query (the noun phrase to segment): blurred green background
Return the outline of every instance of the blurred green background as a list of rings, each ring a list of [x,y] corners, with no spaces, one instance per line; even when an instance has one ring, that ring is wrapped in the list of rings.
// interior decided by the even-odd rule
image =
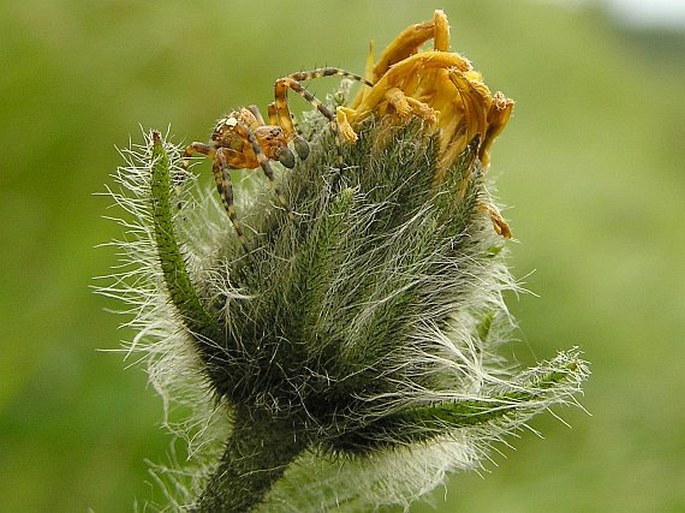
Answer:
[[[515,115],[495,149],[491,172],[497,177],[497,194],[519,242],[511,244],[512,271],[536,294],[510,298],[511,309],[520,321],[519,339],[503,350],[524,364],[554,355],[557,349],[581,345],[594,370],[583,400],[592,417],[574,408],[557,411],[573,429],[546,414],[532,424],[546,439],[524,431],[512,450],[502,446],[484,475],[458,474],[429,498],[443,512],[685,512],[685,343],[685,239],[682,220],[685,213],[685,34],[622,28],[594,8],[570,10],[549,4],[469,0],[409,2],[349,0],[343,3],[303,1],[231,2],[226,0],[145,2],[118,0],[4,0],[0,8],[0,324],[0,510],[11,512],[120,512],[159,496],[144,461],[165,462],[172,441],[160,428],[162,406],[140,368],[107,351],[132,334],[116,327],[122,319],[104,311],[118,305],[90,293],[91,276],[106,274],[115,260],[114,251],[93,247],[120,235],[118,227],[102,218],[110,201],[96,196],[121,160],[115,148],[141,139],[139,126],[167,128],[181,140],[206,139],[216,117],[238,105],[269,103],[274,79],[289,72],[328,64],[362,72],[370,38],[381,48],[408,24],[429,19],[435,7],[445,8],[453,25],[453,47],[472,59],[491,87],[517,100]],[[312,85],[320,95],[335,87],[336,81]],[[411,512],[433,511],[422,504]]]

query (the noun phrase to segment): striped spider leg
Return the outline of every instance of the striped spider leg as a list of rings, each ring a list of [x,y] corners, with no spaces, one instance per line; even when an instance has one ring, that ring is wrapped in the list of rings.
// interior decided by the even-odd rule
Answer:
[[[339,76],[360,82],[369,87],[374,86],[371,82],[358,75],[339,68],[331,67],[324,67],[306,71],[296,72],[280,79],[275,82],[275,101],[269,105],[268,110],[270,122],[279,125],[288,133],[294,134],[296,132],[293,122],[293,117],[287,104],[287,91],[291,89],[302,97],[313,106],[328,120],[336,137],[337,163],[340,174],[344,169],[342,153],[342,140],[337,113],[325,105],[303,86],[301,82],[324,77]],[[298,143],[303,145],[307,142],[299,135],[295,137],[296,149]]]
[[[284,194],[276,182],[271,162],[275,160],[291,170],[296,164],[295,155],[288,146],[291,141],[300,159],[305,159],[309,153],[308,143],[295,130],[291,113],[287,103],[287,90],[291,89],[299,94],[329,120],[337,135],[338,129],[335,114],[311,93],[301,85],[300,81],[339,75],[372,85],[359,76],[340,69],[327,67],[308,71],[294,73],[275,82],[275,100],[269,107],[269,125],[265,122],[256,106],[242,107],[219,119],[208,143],[194,142],[187,146],[183,155],[182,164],[184,168],[188,167],[190,157],[197,152],[213,159],[213,172],[218,192],[230,220],[243,247],[247,250],[245,235],[235,210],[233,192],[230,174],[231,169],[261,169],[272,185],[282,207],[290,214],[291,210]],[[338,134],[339,167],[343,167],[340,146],[340,139]]]

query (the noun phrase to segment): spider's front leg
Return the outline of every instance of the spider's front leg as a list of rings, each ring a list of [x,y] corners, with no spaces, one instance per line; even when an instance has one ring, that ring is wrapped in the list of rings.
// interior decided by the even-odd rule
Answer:
[[[274,85],[274,95],[275,99],[272,110],[270,110],[270,118],[278,124],[284,131],[289,139],[293,137],[295,132],[292,120],[292,116],[287,103],[287,90],[291,89],[307,101],[323,115],[337,130],[336,115],[312,93],[302,86],[301,82],[318,78],[337,76],[348,78],[361,82],[369,86],[373,85],[360,76],[342,69],[333,67],[326,67],[312,70],[293,73],[276,81]]]
[[[309,142],[303,137],[296,120],[294,116],[291,113],[291,120],[294,131],[293,142],[298,157],[302,160],[306,160],[310,152]],[[269,123],[272,125],[280,126],[277,110],[275,101],[267,106],[268,111]]]
[[[333,130],[336,135],[338,147],[339,143],[338,127],[336,122],[336,118],[333,112],[309,91],[302,86],[298,80],[289,76],[280,79],[276,81],[274,86],[275,92],[275,99],[269,113],[271,118],[281,127],[289,140],[294,139],[298,141],[290,110],[287,103],[287,91],[291,89],[301,96],[321,113],[324,117],[328,119]],[[342,158],[339,158],[338,166],[342,172],[343,167],[342,162]],[[301,141],[295,143],[303,147],[306,142],[300,137]]]
[[[337,122],[336,117],[331,110],[300,84],[298,81],[291,77],[285,77],[276,81],[275,86],[275,98],[274,105],[275,117],[288,138],[295,138],[295,132],[291,114],[287,104],[287,90],[291,89],[300,95],[320,112],[323,116],[327,118],[336,137],[336,146],[338,154],[338,159],[337,166],[341,175],[344,170],[344,165],[341,148],[342,144]]]
[[[283,130],[289,140],[295,139],[296,149],[298,144],[298,137],[304,142],[302,138],[297,135],[293,123],[292,116],[287,103],[287,91],[291,89],[307,101],[323,115],[329,122],[335,134],[338,154],[338,168],[342,174],[344,164],[342,156],[342,148],[341,131],[336,114],[309,91],[301,85],[301,81],[324,77],[337,76],[349,78],[371,86],[373,85],[360,76],[338,68],[328,67],[294,73],[276,81],[274,86],[275,92],[275,100],[269,110],[270,121],[279,125]],[[345,139],[351,140],[350,136]]]
[[[186,147],[182,159],[182,164],[184,168],[187,168],[189,164],[188,159],[197,153],[200,153],[206,156],[212,157],[213,149],[209,144],[198,142],[194,142]]]
[[[175,184],[178,185],[182,184],[185,179],[185,176],[189,168],[192,156],[198,153],[202,154],[210,158],[214,158],[214,148],[207,144],[200,142],[193,142],[186,147],[181,161],[182,172],[177,173],[174,179]]]

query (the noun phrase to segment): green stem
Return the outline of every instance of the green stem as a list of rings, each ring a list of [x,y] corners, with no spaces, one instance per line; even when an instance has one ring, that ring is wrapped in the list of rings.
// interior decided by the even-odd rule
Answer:
[[[267,413],[256,416],[248,411],[239,409],[236,413],[235,425],[217,469],[209,481],[196,506],[192,511],[196,513],[243,513],[251,511],[263,501],[267,493],[282,475],[287,467],[306,447],[305,439],[297,436],[290,422],[274,419]]]

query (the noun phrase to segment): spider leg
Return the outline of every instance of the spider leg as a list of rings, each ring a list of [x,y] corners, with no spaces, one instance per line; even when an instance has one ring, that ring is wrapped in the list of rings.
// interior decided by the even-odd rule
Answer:
[[[276,107],[275,102],[271,102],[267,107],[267,111],[269,122],[269,124],[279,126],[278,115],[276,111]]]
[[[342,140],[336,114],[319,100],[309,91],[300,84],[301,81],[330,76],[340,76],[359,81],[371,86],[372,84],[360,76],[338,68],[328,67],[307,71],[297,72],[275,81],[275,100],[269,115],[284,131],[289,139],[295,137],[295,129],[293,123],[292,116],[287,103],[287,90],[291,89],[303,98],[321,113],[324,117],[328,119],[336,138],[337,157],[337,166],[341,174],[344,170],[344,164],[342,154]]]
[[[399,117],[405,120],[409,118],[412,114],[430,123],[437,123],[437,112],[427,104],[407,95],[399,88],[393,86],[386,91],[385,96],[387,100],[395,109]]]
[[[268,157],[264,153],[252,131],[241,122],[241,126],[245,133],[248,141],[251,145],[261,168],[271,184],[277,196],[282,207],[290,214],[291,210],[283,192],[276,182],[273,170]]]
[[[177,198],[177,206],[178,210],[182,210],[184,202],[182,199],[182,186],[185,181],[190,163],[190,159],[194,154],[199,153],[213,158],[214,154],[214,150],[210,145],[199,142],[194,142],[186,147],[182,158],[181,159],[181,170],[177,170],[172,177],[172,182],[174,186]]]
[[[360,76],[343,69],[334,67],[324,67],[311,70],[292,73],[287,76],[300,82],[318,78],[334,76],[339,76],[361,82],[368,86],[372,87],[373,85],[371,82]]]
[[[196,153],[200,153],[206,155],[210,155],[212,151],[212,147],[210,145],[200,142],[193,142],[185,148],[183,159],[185,161],[189,158]]]
[[[255,117],[259,124],[260,125],[264,125],[265,123],[262,115],[259,109],[256,105],[249,105],[247,108]]]
[[[222,201],[223,205],[234,228],[241,244],[247,250],[246,242],[242,228],[237,218],[234,203],[233,191],[230,176],[230,167],[228,163],[228,154],[229,150],[225,148],[219,148],[216,151],[213,163],[213,172],[218,192]]]
[[[310,151],[309,144],[302,134],[294,115],[291,114],[291,118],[294,131],[294,135],[292,138],[295,149],[297,154],[301,160],[306,160]],[[280,126],[276,109],[275,102],[273,102],[268,105],[267,110],[270,125]]]
[[[335,114],[309,91],[300,84],[300,82],[324,77],[339,76],[361,82],[372,88],[372,83],[358,75],[339,68],[331,67],[325,67],[312,70],[293,73],[276,81],[275,86],[275,100],[269,116],[271,120],[279,125],[285,131],[287,136],[291,137],[294,132],[292,117],[287,102],[287,90],[291,89],[302,97],[313,106],[335,126]]]
[[[185,177],[185,173],[188,169],[190,164],[190,157],[197,153],[205,155],[211,158],[214,154],[214,150],[210,145],[200,142],[194,142],[186,147],[181,161],[181,165],[183,169],[183,173],[178,173],[174,178],[175,184],[180,185],[183,181]]]
[[[342,143],[338,128],[335,114],[295,79],[290,77],[285,77],[276,81],[275,86],[275,98],[274,107],[278,123],[286,134],[286,137],[293,138],[295,132],[290,111],[287,104],[287,90],[291,89],[301,96],[319,111],[324,117],[328,119],[332,129],[336,137],[336,145],[338,156],[338,168],[342,172],[344,168],[341,149]]]

